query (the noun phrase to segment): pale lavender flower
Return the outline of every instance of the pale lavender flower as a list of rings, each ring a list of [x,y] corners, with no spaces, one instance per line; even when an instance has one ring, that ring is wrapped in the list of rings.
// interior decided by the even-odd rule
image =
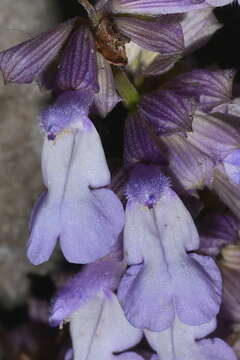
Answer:
[[[110,360],[114,359],[131,360],[144,360],[141,356],[131,352],[125,352],[120,355],[115,355],[115,353],[124,351],[138,343],[141,339],[142,335],[142,331],[131,326],[126,319],[118,301],[116,296],[113,292],[117,286],[122,272],[124,268],[124,264],[121,260],[121,253],[117,247],[109,255],[95,263],[88,265],[57,294],[52,306],[50,318],[50,323],[55,325],[64,320],[70,321],[70,328],[73,345],[74,355],[74,359],[90,360],[103,359]]]
[[[221,296],[221,278],[214,261],[209,257],[204,257],[193,253],[199,246],[199,239],[197,231],[190,215],[174,191],[170,189],[167,179],[161,174],[161,170],[155,165],[144,165],[140,164],[133,167],[126,191],[128,201],[126,209],[126,222],[124,232],[124,245],[129,267],[122,279],[118,291],[118,296],[127,317],[131,324],[137,327],[160,332],[172,326],[176,316],[185,324],[194,326],[209,322],[218,313]]]
[[[110,182],[110,175],[99,136],[94,126],[87,116],[87,101],[81,92],[63,93],[55,104],[42,113],[42,124],[47,134],[44,141],[42,156],[42,169],[44,182],[47,190],[39,199],[34,208],[31,222],[27,253],[31,263],[38,264],[47,261],[59,238],[61,248],[67,260],[76,263],[86,263],[94,261],[109,252],[111,247],[116,242],[124,223],[124,215],[121,203],[112,191],[105,188]]]
[[[204,337],[208,335],[216,328],[216,320],[214,319],[205,324],[198,326],[190,326],[183,323],[177,318],[176,318],[173,325],[170,329],[160,332],[151,332],[145,329],[144,333],[152,348],[157,352],[157,355],[150,360],[173,360],[177,359],[186,360],[236,360],[236,356],[233,351],[228,345],[218,338],[204,339]]]

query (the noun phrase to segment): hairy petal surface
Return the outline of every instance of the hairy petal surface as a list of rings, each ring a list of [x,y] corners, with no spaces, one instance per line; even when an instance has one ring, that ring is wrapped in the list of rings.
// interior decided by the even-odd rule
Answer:
[[[55,102],[44,110],[42,112],[39,118],[40,122],[40,125],[47,134],[49,139],[55,139],[57,135],[70,126],[75,126],[77,127],[79,123],[79,118],[84,126],[88,127],[89,121],[88,116],[89,108],[93,100],[93,92],[81,89],[77,91],[66,91],[60,94],[57,98]]]
[[[106,292],[111,291],[115,291],[118,285],[120,278],[125,266],[124,262],[122,260],[122,250],[119,244],[112,249],[111,253],[93,263],[87,265],[76,275],[67,282],[58,292],[52,302],[49,320],[50,324],[54,326],[59,325],[63,320],[67,318],[75,311],[92,298],[102,291]]]
[[[162,331],[172,326],[175,316],[179,317],[182,322],[191,325],[198,325],[208,322],[218,313],[221,299],[221,280],[219,272],[212,258],[187,253],[198,248],[199,244],[198,234],[190,215],[177,195],[163,183],[161,192],[153,195],[161,197],[150,208],[139,202],[139,196],[128,202],[126,212],[126,223],[124,231],[124,244],[129,268],[121,281],[118,291],[118,296],[128,319],[134,326],[155,331]],[[151,191],[143,186],[144,181],[136,182],[144,194]],[[150,167],[146,166],[145,174],[150,171]]]

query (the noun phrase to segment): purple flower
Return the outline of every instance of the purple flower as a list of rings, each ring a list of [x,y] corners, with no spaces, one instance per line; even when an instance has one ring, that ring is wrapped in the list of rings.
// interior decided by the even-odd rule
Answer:
[[[126,165],[131,166],[138,162],[157,163],[164,167],[165,172],[169,175],[174,186],[181,192],[190,191],[201,188],[208,184],[212,178],[213,173],[214,163],[211,158],[189,142],[186,137],[179,134],[174,134],[170,136],[154,136],[155,131],[149,130],[149,126],[154,122],[154,118],[151,123],[151,110],[148,116],[149,122],[137,112],[129,117],[126,122],[125,135],[125,151],[124,153]],[[155,103],[154,111],[161,113],[161,107],[158,108]],[[161,125],[161,118],[158,120]]]
[[[32,217],[27,253],[31,263],[38,264],[48,260],[59,238],[60,246],[67,260],[74,263],[86,263],[94,261],[108,253],[111,247],[116,242],[124,223],[124,215],[121,203],[112,191],[105,188],[110,182],[110,175],[99,136],[95,128],[87,116],[88,101],[79,97],[79,92],[62,94],[53,106],[42,113],[42,124],[48,136],[45,138],[42,155],[42,169],[44,182],[47,190],[39,199],[35,206]],[[55,141],[50,140],[55,137]]]
[[[156,56],[145,50],[138,49],[133,60],[132,61],[136,60],[137,55],[140,59],[139,64],[140,69],[143,73],[144,76],[155,76],[166,72],[172,68],[179,59],[191,53],[205,44],[213,33],[218,30],[221,26],[214,15],[212,8],[202,8],[204,9],[193,10],[183,15],[180,22],[183,32],[184,46],[174,53],[166,55],[167,54],[160,54]]]
[[[170,329],[160,332],[151,332],[145,329],[144,333],[152,348],[156,351],[158,356],[151,360],[173,360],[177,359],[186,360],[236,360],[236,356],[231,348],[221,340],[217,338],[202,339],[214,330],[216,326],[216,321],[214,319],[205,324],[198,326],[190,326],[183,323],[177,318],[176,318],[173,325]]]
[[[170,189],[168,181],[161,173],[161,169],[155,165],[147,165],[137,164],[133,169],[126,190],[128,201],[126,209],[126,222],[124,232],[124,246],[129,266],[121,281],[118,291],[119,300],[130,323],[137,327],[160,332],[172,326],[175,318],[178,317],[184,324],[196,326],[209,322],[218,313],[221,297],[221,280],[219,272],[213,260],[209,257],[204,257],[193,253],[199,246],[199,237],[192,218],[175,192]]]
[[[91,8],[90,20],[92,24],[78,17],[60,25],[55,29],[0,53],[0,68],[6,82],[25,83],[30,83],[35,79],[47,87],[60,91],[86,89],[95,92],[94,103],[100,115],[106,116],[120,99],[116,91],[111,71],[110,64],[119,65],[126,65],[128,61],[126,53],[125,46],[130,40],[144,48],[167,55],[180,51],[184,46],[181,26],[177,22],[162,16],[157,18],[120,15],[117,11],[118,5],[114,3],[114,13],[110,2],[101,7],[102,2],[98,2],[95,9],[89,4]]]
[[[142,360],[142,357],[132,352],[124,353],[120,355],[114,355],[115,352],[120,352],[124,351],[138,343],[141,339],[142,335],[142,331],[131,326],[126,319],[116,297],[113,292],[117,287],[124,265],[120,260],[121,251],[116,247],[109,255],[95,263],[88,265],[59,292],[53,303],[50,318],[50,322],[55,325],[64,320],[69,320],[74,352],[74,358],[79,359],[88,359],[90,360],[103,359]]]

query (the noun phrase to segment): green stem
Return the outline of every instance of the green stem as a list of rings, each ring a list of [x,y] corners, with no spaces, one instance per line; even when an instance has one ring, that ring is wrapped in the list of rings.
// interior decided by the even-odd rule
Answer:
[[[113,70],[114,78],[116,87],[120,95],[125,106],[131,111],[133,111],[138,103],[139,103],[140,97],[140,96],[136,89],[127,76],[125,72],[122,68],[116,67],[114,67]]]

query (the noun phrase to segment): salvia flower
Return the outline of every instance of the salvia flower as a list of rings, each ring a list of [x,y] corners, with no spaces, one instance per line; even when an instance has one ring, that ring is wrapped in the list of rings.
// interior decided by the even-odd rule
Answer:
[[[28,244],[28,256],[32,263],[39,264],[48,260],[58,239],[64,255],[68,261],[76,263],[86,263],[91,262],[103,256],[110,251],[111,246],[117,241],[118,236],[122,229],[124,221],[123,209],[121,203],[112,191],[105,188],[110,182],[110,175],[99,136],[94,126],[87,116],[86,107],[86,101],[81,93],[75,92],[70,94],[66,92],[62,94],[55,104],[42,113],[42,124],[47,134],[44,141],[42,156],[42,169],[44,182],[47,190],[39,199],[33,212],[31,223],[31,232]],[[69,95],[72,101],[68,100]]]
[[[52,305],[50,320],[51,325],[56,325],[65,320],[70,321],[70,330],[73,343],[74,359],[90,360],[103,359],[110,360],[114,359],[131,360],[142,360],[142,357],[132,352],[125,352],[120,355],[115,355],[115,353],[122,352],[138,343],[141,339],[142,335],[142,331],[131,326],[125,317],[116,296],[113,292],[117,286],[124,267],[119,250],[116,246],[109,255],[95,263],[87,265],[81,272],[61,289],[57,295]]]
[[[168,180],[162,174],[158,166],[138,164],[133,167],[126,190],[126,195],[128,199],[126,210],[126,222],[124,232],[124,245],[129,267],[122,279],[118,291],[118,296],[127,317],[131,324],[140,328],[159,332],[167,329],[173,325],[174,320],[177,316],[185,325],[200,325],[208,322],[218,313],[221,295],[221,280],[219,272],[213,260],[209,257],[204,257],[193,253],[199,246],[199,237],[190,214],[176,194],[169,186]]]

